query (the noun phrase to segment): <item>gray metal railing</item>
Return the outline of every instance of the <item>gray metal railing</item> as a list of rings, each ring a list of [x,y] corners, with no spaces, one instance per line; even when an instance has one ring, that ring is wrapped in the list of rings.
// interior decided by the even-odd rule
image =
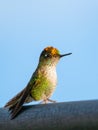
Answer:
[[[10,114],[8,111],[8,109],[2,108],[0,108],[0,130],[98,130],[98,100],[92,100],[88,101],[83,101],[65,102],[61,103],[45,104],[41,104],[29,106],[24,106],[22,110],[16,118],[12,120],[10,120]]]

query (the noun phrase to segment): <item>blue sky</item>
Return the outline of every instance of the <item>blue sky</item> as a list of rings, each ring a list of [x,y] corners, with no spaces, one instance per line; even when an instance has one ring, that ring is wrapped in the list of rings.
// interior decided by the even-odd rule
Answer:
[[[46,0],[29,0],[31,1],[23,0],[19,1],[19,0],[15,1],[9,0],[10,1],[5,0],[0,2],[0,80],[0,107],[4,106],[6,102],[14,96],[21,90],[25,87],[28,82],[38,63],[38,59],[41,52],[45,47],[49,46],[53,46],[59,49],[62,54],[72,52],[73,54],[67,57],[61,59],[57,66],[58,82],[57,88],[52,97],[50,98],[59,102],[72,101],[85,100],[94,99],[98,99],[98,1],[96,0]]]

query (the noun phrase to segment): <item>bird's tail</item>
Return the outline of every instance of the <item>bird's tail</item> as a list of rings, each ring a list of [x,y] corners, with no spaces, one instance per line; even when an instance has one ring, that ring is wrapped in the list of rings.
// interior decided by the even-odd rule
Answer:
[[[31,88],[31,85],[29,84],[28,83],[27,87],[26,87],[19,93],[14,97],[7,103],[6,103],[5,107],[8,107],[10,112],[11,112],[11,119],[12,119],[18,114],[21,109],[23,104],[31,101],[32,97],[30,96],[28,96],[30,92]]]
[[[23,90],[19,93],[9,101],[6,103],[4,107],[8,107],[9,109],[9,111],[13,112],[14,109],[21,98],[21,94],[22,95],[24,90]]]

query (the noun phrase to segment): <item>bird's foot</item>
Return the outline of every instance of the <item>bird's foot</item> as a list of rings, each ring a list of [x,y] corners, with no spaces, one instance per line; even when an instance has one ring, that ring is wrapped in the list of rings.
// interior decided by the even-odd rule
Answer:
[[[48,102],[55,103],[57,102],[54,100],[48,99],[47,98]]]
[[[42,104],[46,104],[50,102],[52,103],[56,103],[56,101],[49,99],[45,99],[40,103]]]

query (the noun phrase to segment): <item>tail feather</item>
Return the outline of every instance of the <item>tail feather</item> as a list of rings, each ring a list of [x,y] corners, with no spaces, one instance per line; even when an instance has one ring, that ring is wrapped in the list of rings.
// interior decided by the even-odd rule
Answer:
[[[9,107],[9,110],[12,114],[13,112],[13,111],[15,108],[17,104],[18,103],[14,104],[14,105]]]
[[[14,97],[7,103],[6,104],[4,107],[8,107],[10,112],[11,112],[11,119],[15,118],[20,111],[22,107],[22,106],[26,101],[27,103],[26,99],[27,99],[30,92],[32,86],[29,84],[28,84],[26,88],[25,88],[19,93]],[[29,99],[31,99],[30,97]]]
[[[15,106],[19,100],[20,100],[21,96],[22,95],[24,90],[23,90],[19,93],[9,101],[6,103],[4,107],[8,107],[10,111],[13,107],[14,106]]]

